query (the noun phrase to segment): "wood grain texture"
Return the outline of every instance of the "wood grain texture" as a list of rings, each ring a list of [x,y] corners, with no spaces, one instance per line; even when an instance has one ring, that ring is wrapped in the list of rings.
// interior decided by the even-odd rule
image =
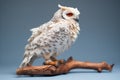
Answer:
[[[70,56],[67,61],[66,60],[65,64],[62,64],[57,67],[50,65],[35,66],[30,66],[22,68],[18,68],[16,71],[16,74],[19,75],[56,75],[68,73],[70,70],[75,69],[81,68],[84,69],[93,69],[99,71],[97,72],[102,72],[102,70],[105,70],[112,71],[112,69],[114,65],[115,64],[110,65],[105,62],[95,63],[89,62],[85,62],[73,60],[72,56],[71,58]]]

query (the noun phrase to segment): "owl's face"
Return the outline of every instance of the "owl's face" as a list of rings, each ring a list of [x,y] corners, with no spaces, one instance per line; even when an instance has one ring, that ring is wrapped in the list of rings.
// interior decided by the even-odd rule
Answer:
[[[79,17],[80,13],[77,8],[67,7],[59,5],[58,6],[61,10],[62,8],[62,12],[61,15],[64,19],[68,20],[72,20],[70,19],[77,21],[78,22],[79,21]]]

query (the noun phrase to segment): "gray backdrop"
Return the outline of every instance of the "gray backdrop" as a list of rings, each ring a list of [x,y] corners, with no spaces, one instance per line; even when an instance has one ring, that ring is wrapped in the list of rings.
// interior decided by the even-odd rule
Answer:
[[[85,61],[90,61],[95,62],[106,61],[111,64],[112,63],[119,64],[120,58],[120,7],[120,0],[0,0],[0,66],[14,66],[18,67],[22,60],[24,51],[24,47],[27,43],[27,40],[31,34],[30,29],[38,26],[48,21],[52,18],[52,16],[58,9],[57,5],[59,4],[68,6],[77,7],[80,11],[81,12],[80,17],[80,22],[79,20],[81,30],[78,38],[74,45],[67,51],[66,51],[57,58],[62,59],[66,59],[70,56],[73,56],[75,59]],[[41,59],[36,61],[36,65],[42,64],[43,60],[44,59]]]

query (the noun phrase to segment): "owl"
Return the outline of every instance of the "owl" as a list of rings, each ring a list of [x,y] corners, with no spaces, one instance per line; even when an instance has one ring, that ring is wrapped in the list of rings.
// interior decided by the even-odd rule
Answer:
[[[57,10],[51,19],[51,20],[36,28],[31,29],[32,33],[32,34],[28,40],[28,44],[25,47],[25,51],[23,60],[19,67],[21,68],[24,67],[32,65],[35,59],[40,58],[42,57],[45,61],[45,64],[52,64],[54,65],[58,63],[51,63],[56,60],[57,60],[56,57],[61,53],[62,53],[70,47],[75,41],[78,36],[80,30],[79,23],[79,17],[80,13],[78,9],[77,8],[62,6],[59,3],[58,5],[59,9]]]

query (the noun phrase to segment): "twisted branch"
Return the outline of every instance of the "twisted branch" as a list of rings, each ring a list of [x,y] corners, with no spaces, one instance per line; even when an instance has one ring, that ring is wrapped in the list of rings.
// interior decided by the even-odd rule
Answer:
[[[16,71],[16,74],[19,75],[57,75],[67,73],[71,70],[74,69],[78,68],[89,69],[93,69],[99,71],[97,72],[102,72],[102,70],[105,70],[112,71],[112,69],[114,65],[115,64],[110,65],[105,62],[97,63],[87,62],[77,61],[72,59],[74,58],[70,57],[70,59],[69,57],[65,64],[62,64],[57,67],[50,65],[35,66],[30,66],[22,68],[18,68]]]

